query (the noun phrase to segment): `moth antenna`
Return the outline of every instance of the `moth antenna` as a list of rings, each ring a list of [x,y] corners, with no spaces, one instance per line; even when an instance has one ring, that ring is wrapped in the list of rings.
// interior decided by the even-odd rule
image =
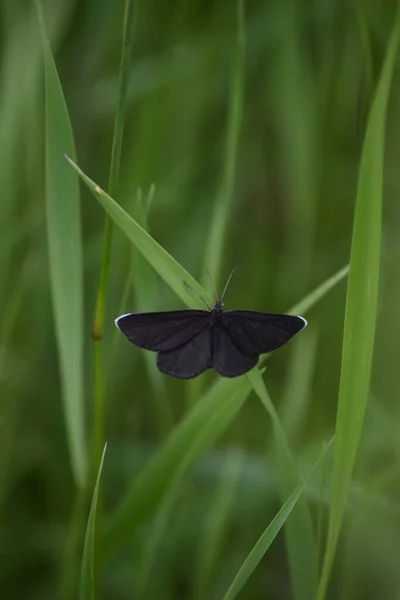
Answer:
[[[223,290],[223,292],[221,296],[221,303],[223,299],[227,290],[229,284],[232,278],[235,271],[236,271],[237,265],[233,268],[233,269],[230,274]]]
[[[186,281],[183,281],[184,284],[192,294],[201,300],[206,306],[209,311],[213,310],[212,309],[208,304],[206,300],[199,294],[192,289]]]
[[[215,284],[209,271],[207,269],[207,274],[210,280],[211,284],[211,285],[213,289],[215,300],[216,302],[220,302],[219,295],[218,297],[218,292],[217,292]]]

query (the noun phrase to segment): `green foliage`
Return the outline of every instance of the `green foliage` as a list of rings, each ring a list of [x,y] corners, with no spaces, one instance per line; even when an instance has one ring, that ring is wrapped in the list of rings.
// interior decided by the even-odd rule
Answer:
[[[96,590],[99,584],[96,575],[96,524],[98,508],[99,496],[100,480],[104,462],[106,447],[105,445],[101,458],[95,486],[94,488],[92,501],[88,519],[82,559],[80,587],[80,600],[94,600],[96,597]]]
[[[299,484],[293,492],[287,499],[278,513],[270,523],[246,558],[226,593],[223,597],[223,600],[233,600],[241,590],[258,565],[276,537],[280,530],[288,519],[298,503],[314,471],[324,458],[328,446],[323,451],[317,461],[312,470],[303,483]]]
[[[75,156],[73,134],[63,93],[46,34],[41,5],[37,0],[37,6],[42,40],[45,69],[45,90],[46,108],[45,112],[46,144],[46,204],[50,270],[50,280],[57,341],[59,350],[61,378],[72,465],[77,485],[83,486],[86,480],[87,462],[84,431],[83,326],[82,245],[79,194],[79,185],[76,175],[67,169],[62,157],[65,152]]]
[[[356,456],[360,441],[369,390],[377,313],[381,238],[384,144],[387,109],[390,89],[400,36],[400,13],[399,9],[389,42],[382,72],[368,118],[360,166],[350,262],[345,318],[338,410],[337,414],[335,455],[332,476],[332,491],[327,546],[318,597],[321,600],[325,597],[328,580],[337,544]]]
[[[313,598],[321,567],[320,600],[328,589],[344,600],[371,600],[398,595],[399,488],[398,329],[400,237],[397,95],[396,74],[392,104],[387,103],[392,75],[396,73],[396,28],[393,2],[313,3],[285,1],[153,4],[144,2],[40,2],[0,0],[2,44],[0,72],[0,441],[0,582],[4,597],[72,600],[78,597],[163,599],[244,598]],[[205,270],[214,273],[219,287],[234,266],[238,265],[225,298],[227,307],[291,313],[307,316],[309,327],[284,349],[263,358],[249,376],[228,380],[208,372],[193,382],[175,381],[157,372],[153,355],[128,344],[113,325],[121,312],[204,307],[198,296],[214,301]],[[305,480],[337,422],[333,469],[328,457],[310,479]],[[99,457],[107,439],[107,456],[99,494]],[[79,201],[78,175],[87,183]],[[328,541],[325,564],[319,554]],[[350,274],[346,302],[345,285],[350,261]],[[92,330],[100,341],[90,345]]]

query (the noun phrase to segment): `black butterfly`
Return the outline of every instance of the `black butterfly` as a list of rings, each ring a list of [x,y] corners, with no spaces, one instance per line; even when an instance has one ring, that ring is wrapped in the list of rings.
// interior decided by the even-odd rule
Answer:
[[[141,348],[157,352],[157,365],[160,371],[177,378],[187,379],[194,378],[207,369],[214,368],[220,375],[231,378],[244,374],[257,364],[259,355],[276,350],[287,342],[308,324],[303,317],[281,314],[264,313],[244,310],[223,311],[223,303],[218,299],[211,310],[185,310],[165,312],[126,314],[117,318],[114,323],[130,341]]]

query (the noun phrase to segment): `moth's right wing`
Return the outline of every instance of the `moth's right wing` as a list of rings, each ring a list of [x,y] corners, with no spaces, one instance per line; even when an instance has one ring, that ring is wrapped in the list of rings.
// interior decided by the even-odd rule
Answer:
[[[208,326],[210,319],[210,314],[208,311],[196,310],[183,310],[179,311],[146,313],[131,313],[120,316],[115,321],[116,326],[120,329],[130,342],[141,348],[153,351],[169,351],[185,344],[195,337],[204,329]]]
[[[248,356],[254,356],[270,352],[279,348],[289,341],[292,337],[302,330],[307,324],[306,320],[302,317],[284,314],[262,313],[253,311],[239,310],[228,311],[223,313],[223,323],[230,336],[234,343],[241,352]]]

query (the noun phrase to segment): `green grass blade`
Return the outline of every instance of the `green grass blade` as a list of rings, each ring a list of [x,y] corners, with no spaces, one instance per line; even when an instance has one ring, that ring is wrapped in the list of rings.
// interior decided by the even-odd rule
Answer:
[[[227,402],[229,408],[232,402],[242,404],[251,390],[251,385],[245,377],[235,381],[219,380],[206,395],[205,399],[189,414],[187,418],[174,432],[171,437],[146,469],[133,484],[113,518],[107,537],[106,550],[110,552],[120,545],[130,534],[139,523],[153,512],[165,494],[182,457],[190,446],[194,433],[202,427],[213,413],[215,402]],[[205,292],[173,258],[133,219],[116,203],[92,181],[69,159],[70,164],[74,167],[95,196],[141,253],[179,296],[190,306],[198,306],[198,301],[181,283],[186,280],[193,289],[205,297]],[[319,287],[294,308],[295,313],[300,308],[303,314],[347,274],[346,268],[342,270]],[[198,416],[199,405],[206,407],[203,415]],[[225,428],[222,422],[221,431]],[[215,436],[209,443],[215,440]]]
[[[68,156],[67,159],[109,215],[152,266],[183,302],[190,308],[204,308],[203,303],[187,289],[183,282],[187,283],[196,293],[200,295],[212,305],[212,298],[182,266],[167,252],[125,211],[107,194],[87,176],[81,170]]]
[[[54,61],[46,34],[41,6],[39,0],[36,5],[39,18],[45,67],[46,131],[46,200],[48,243],[50,270],[50,277],[56,334],[59,356],[64,405],[72,467],[76,483],[82,487],[86,479],[87,465],[84,425],[83,337],[83,296],[82,273],[82,249],[78,177],[65,164],[64,156],[66,152],[75,158],[75,150],[72,129],[63,93]]]
[[[384,65],[368,119],[359,174],[346,305],[341,374],[336,429],[337,442],[335,448],[331,494],[331,507],[329,519],[328,538],[321,579],[317,598],[321,600],[325,597],[338,540],[349,487],[361,435],[369,388],[377,308],[381,230],[382,191],[385,125],[389,93],[400,36],[400,10],[390,38]]]
[[[102,345],[103,331],[111,255],[113,224],[112,219],[106,214],[103,242],[102,259],[94,313],[92,334],[93,342],[93,388],[94,392],[93,413],[93,453],[92,458],[93,466],[92,470],[95,474],[104,442],[104,413],[105,391],[103,356]],[[123,35],[119,75],[118,98],[114,127],[108,187],[109,193],[116,196],[119,180],[124,124],[132,47],[137,3],[132,0],[125,0],[123,24]]]
[[[194,291],[202,296],[207,302],[212,303],[212,298],[182,266],[169,254],[133,219],[107,194],[94,182],[67,156],[66,158],[102,206],[111,216],[128,238],[135,244],[137,248],[164,280],[189,308],[205,308],[200,300],[191,294],[181,282],[186,281]],[[305,314],[348,274],[348,266],[346,266],[324,282],[288,311],[289,314]]]
[[[228,590],[222,600],[232,600],[239,594],[269,548],[301,497],[308,483],[319,465],[326,455],[328,449],[332,442],[323,450],[323,451],[309,474],[302,484],[297,487],[289,497],[275,517],[268,526],[251,551],[245,560]]]
[[[315,370],[318,336],[316,327],[307,328],[300,338],[296,339],[292,345],[282,396],[280,411],[280,419],[289,440],[296,438],[302,429],[312,396],[312,383]]]
[[[248,394],[248,385],[245,378],[241,378],[235,381],[220,381],[220,385],[214,386],[174,430],[168,439],[130,487],[125,497],[113,517],[105,539],[105,553],[109,554],[127,540],[138,525],[155,511],[169,489],[176,474],[184,462],[186,469],[219,437],[228,426],[243,404]],[[191,449],[196,443],[196,453]],[[202,439],[201,445],[195,442]],[[209,427],[212,422],[214,427]],[[190,456],[190,461],[185,457]]]
[[[246,377],[242,377],[236,380],[219,379],[179,425],[174,430],[170,437],[145,469],[133,483],[112,519],[106,538],[105,550],[107,554],[112,552],[127,540],[139,523],[152,514],[167,491],[182,458],[187,451],[194,437],[206,424],[216,409],[216,404],[226,404],[227,413],[231,411],[236,414],[253,388]],[[339,273],[330,278],[305,298],[303,314],[309,309],[339,282],[345,277],[347,271],[343,268]]]
[[[96,547],[96,520],[100,483],[101,475],[103,467],[106,449],[105,444],[100,462],[88,520],[84,545],[81,569],[80,591],[79,596],[80,600],[94,600],[96,596],[95,563]]]
[[[240,476],[244,465],[243,454],[237,451],[229,451],[226,457],[226,462],[214,495],[211,500],[209,512],[203,527],[203,533],[200,538],[198,557],[193,579],[193,600],[201,600],[210,596],[210,588],[222,550],[226,531],[228,526]]]
[[[131,265],[131,279],[133,283],[136,312],[147,312],[159,309],[157,302],[156,274],[151,266],[132,244]],[[152,395],[155,418],[158,424],[161,439],[165,438],[166,434],[170,432],[173,426],[174,419],[172,411],[167,399],[166,392],[165,378],[156,365],[156,357],[154,353],[144,352],[143,357],[146,367],[149,383],[153,391]],[[133,216],[137,223],[149,233],[148,212],[154,197],[155,189],[153,185],[146,199],[143,198],[140,190],[138,190],[133,212]]]
[[[316,304],[332,289],[343,279],[348,275],[348,267],[346,266],[324,282],[299,302],[287,311],[288,314],[291,314],[303,316]],[[259,367],[265,364],[268,360],[269,354],[260,357]]]
[[[317,587],[318,576],[317,565],[318,556],[310,510],[307,500],[303,497],[298,503],[285,525],[285,535],[287,547],[291,580],[294,597],[299,600],[307,600],[314,597]],[[254,369],[246,375],[255,392],[265,407],[272,420],[274,437],[274,449],[276,454],[279,491],[283,503],[299,484],[300,478],[295,460],[292,454],[283,429],[260,372],[258,369]]]
[[[233,195],[240,129],[242,119],[243,107],[244,83],[245,41],[244,10],[244,0],[237,0],[237,25],[235,69],[232,84],[228,125],[224,170],[221,188],[218,194],[211,220],[210,231],[205,253],[203,274],[201,280],[204,286],[208,279],[206,270],[210,272],[217,290],[220,283],[220,278],[224,244],[228,222],[232,209]]]
[[[226,415],[226,409],[223,405],[220,409],[215,411],[211,418],[204,426],[200,432],[194,439],[174,475],[165,498],[155,519],[149,536],[146,557],[141,579],[138,593],[139,597],[145,597],[145,593],[149,585],[153,567],[155,562],[156,554],[160,544],[161,540],[165,537],[170,516],[173,508],[179,495],[181,482],[188,469],[202,452],[209,442],[208,440],[215,437],[215,430],[219,431],[221,416]],[[231,411],[229,412],[227,424],[232,420],[236,413]]]
[[[302,315],[306,313],[316,304],[333,288],[343,279],[348,275],[349,270],[349,266],[346,265],[331,277],[326,280],[318,287],[287,311],[289,313],[287,314]]]

